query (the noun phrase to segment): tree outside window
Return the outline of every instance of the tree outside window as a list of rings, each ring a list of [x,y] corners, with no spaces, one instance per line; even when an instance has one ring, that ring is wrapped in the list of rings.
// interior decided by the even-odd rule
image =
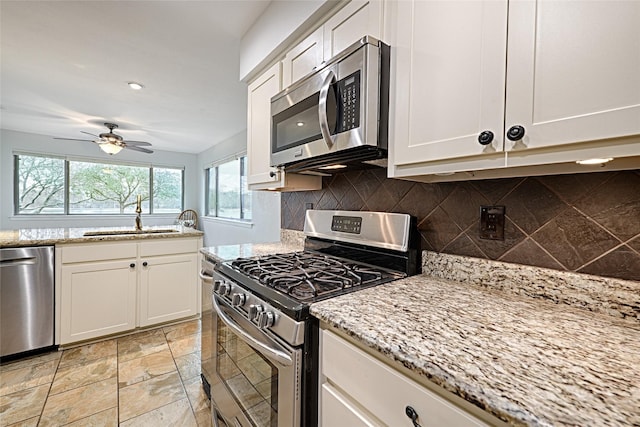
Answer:
[[[15,178],[17,182],[17,195],[16,199],[17,213],[22,214],[59,214],[64,213],[64,192],[65,186],[64,159],[35,156],[16,156],[15,167],[16,171]]]
[[[126,214],[135,212],[137,194],[141,195],[143,211],[149,213],[179,213],[183,208],[183,170],[175,168],[152,168],[148,167],[76,161],[41,156],[15,155],[15,170],[16,214]],[[65,189],[68,189],[68,200],[65,200]],[[67,174],[69,182],[64,182]]]
[[[207,169],[206,172],[206,209],[207,215],[223,218],[238,219],[251,219],[251,192],[247,189],[246,166],[246,156],[241,158],[232,160]]]
[[[141,195],[143,202],[143,211],[148,212],[149,190],[149,168],[115,165],[105,165],[97,163],[79,162],[71,161],[69,165],[69,178],[70,182],[69,201],[69,213],[92,214],[115,214],[134,213],[137,201],[137,195]]]

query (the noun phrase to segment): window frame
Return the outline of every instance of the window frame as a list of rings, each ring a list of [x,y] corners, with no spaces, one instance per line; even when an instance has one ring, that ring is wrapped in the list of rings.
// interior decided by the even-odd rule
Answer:
[[[149,170],[149,185],[147,189],[149,193],[149,210],[144,214],[149,215],[165,216],[168,215],[176,215],[184,210],[185,196],[185,166],[180,166],[130,162],[125,161],[121,162],[106,162],[102,159],[88,158],[50,154],[17,151],[12,153],[13,157],[13,216],[30,217],[36,218],[38,217],[51,216],[59,217],[68,216],[128,216],[132,214],[128,213],[70,213],[70,170],[69,163],[74,162],[92,163],[107,166],[126,166],[146,168]],[[63,180],[63,194],[63,213],[48,213],[44,214],[36,213],[26,213],[20,212],[19,166],[20,162],[19,158],[25,156],[63,160]],[[180,187],[180,206],[176,212],[166,213],[154,213],[153,199],[154,179],[154,169],[166,169],[179,170],[181,182]]]
[[[236,221],[246,223],[251,223],[253,216],[252,211],[249,212],[250,218],[245,218],[245,197],[251,196],[252,192],[248,188],[246,184],[247,180],[247,154],[243,153],[212,163],[205,170],[205,184],[204,188],[205,196],[205,217],[218,219],[228,221]],[[239,217],[234,217],[220,216],[219,207],[220,196],[219,192],[220,184],[220,178],[219,167],[223,165],[234,161],[238,161],[239,167],[239,186],[240,190],[239,195]],[[211,195],[211,171],[215,169],[215,206],[211,206],[210,193]]]

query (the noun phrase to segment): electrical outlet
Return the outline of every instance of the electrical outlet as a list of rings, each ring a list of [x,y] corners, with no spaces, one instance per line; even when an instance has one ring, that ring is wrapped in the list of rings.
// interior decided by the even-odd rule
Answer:
[[[480,213],[480,239],[497,240],[504,240],[505,212],[505,206],[481,206]]]

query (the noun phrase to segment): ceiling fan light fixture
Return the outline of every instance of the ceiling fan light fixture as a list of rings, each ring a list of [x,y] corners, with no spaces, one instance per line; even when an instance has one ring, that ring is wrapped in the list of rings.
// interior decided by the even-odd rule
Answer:
[[[128,82],[128,85],[131,89],[136,90],[140,90],[144,88],[144,87],[145,86],[140,83],[135,82],[131,81],[133,82]]]
[[[98,145],[102,151],[110,155],[113,155],[119,153],[123,148],[123,146],[116,144],[100,142],[98,142]]]

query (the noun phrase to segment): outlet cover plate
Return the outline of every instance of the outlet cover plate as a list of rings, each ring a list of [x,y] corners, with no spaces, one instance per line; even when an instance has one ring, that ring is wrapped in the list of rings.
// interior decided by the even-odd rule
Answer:
[[[490,240],[504,240],[505,212],[505,206],[481,206],[480,211],[480,238]]]

